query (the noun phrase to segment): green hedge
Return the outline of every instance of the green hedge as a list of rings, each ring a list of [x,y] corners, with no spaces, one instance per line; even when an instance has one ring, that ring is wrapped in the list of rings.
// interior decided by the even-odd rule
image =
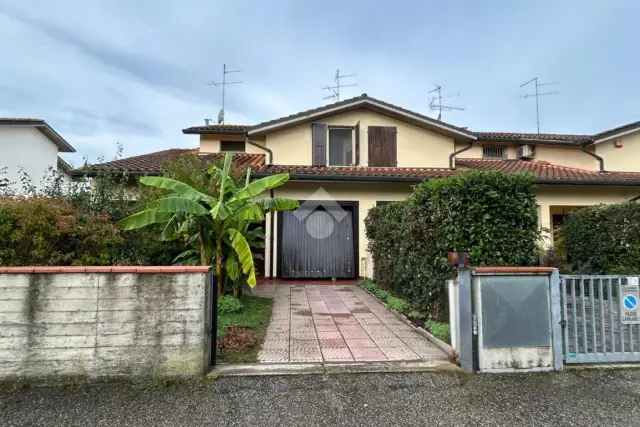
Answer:
[[[572,266],[574,272],[586,274],[640,274],[640,205],[636,201],[612,205],[599,205],[585,208],[574,212],[569,215],[561,229],[567,257]]]
[[[446,302],[445,281],[455,276],[455,268],[447,262],[447,253],[452,250],[469,251],[471,264],[477,266],[532,265],[536,263],[535,252],[540,239],[533,175],[477,171],[428,181],[415,187],[412,195],[405,201],[392,203],[371,209],[365,221],[367,236],[374,263],[374,282],[406,297],[413,305],[430,312],[432,316],[446,316]]]
[[[11,197],[0,197],[0,266],[97,265],[111,265],[122,250],[123,240],[118,230],[105,214],[95,214],[84,211],[66,202],[53,198],[35,197],[31,198]]]

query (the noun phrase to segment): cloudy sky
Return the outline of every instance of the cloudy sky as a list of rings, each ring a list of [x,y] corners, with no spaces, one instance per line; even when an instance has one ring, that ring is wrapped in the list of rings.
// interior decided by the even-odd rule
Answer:
[[[638,57],[640,2],[632,0],[443,1],[311,0],[230,1],[193,0],[0,0],[0,116],[44,118],[79,151],[65,158],[78,165],[86,155],[92,161],[101,156],[110,160],[120,142],[126,156],[174,147],[197,146],[196,137],[182,135],[181,129],[215,117],[221,106],[221,92],[205,82],[220,79],[223,63],[245,71],[239,76],[246,84],[228,87],[226,123],[251,124],[323,105],[323,86],[331,83],[336,69],[359,75],[351,80],[359,86],[343,90],[343,98],[363,93],[429,115],[429,91],[438,83],[452,96],[446,102],[465,107],[465,111],[444,113],[443,120],[472,129],[535,132],[535,101],[518,97],[527,92],[518,85],[538,75],[541,82],[560,81],[558,95],[540,98],[542,133],[591,133],[640,119],[640,61]]]

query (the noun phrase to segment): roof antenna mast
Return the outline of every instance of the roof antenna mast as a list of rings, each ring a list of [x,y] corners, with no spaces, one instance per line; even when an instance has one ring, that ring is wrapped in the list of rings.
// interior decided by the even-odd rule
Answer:
[[[223,76],[221,82],[217,82],[211,81],[206,84],[217,87],[222,87],[222,109],[219,111],[217,120],[218,124],[224,124],[225,104],[225,89],[227,85],[239,84],[243,84],[242,80],[229,82],[226,78],[227,74],[236,73],[241,73],[243,70],[228,70],[225,63],[223,66]]]
[[[437,110],[439,112],[437,120],[441,120],[443,111],[451,111],[455,110],[464,111],[465,108],[454,106],[442,105],[442,101],[443,97],[441,91],[442,93],[442,85],[436,85],[434,89],[427,93],[431,94],[434,93],[435,95],[430,98],[429,105],[430,110],[433,111]],[[448,95],[443,98],[453,97],[452,95]],[[459,94],[456,95],[459,96]]]
[[[341,101],[340,100],[340,89],[346,87],[354,87],[358,84],[353,84],[341,85],[341,79],[346,78],[352,77],[356,77],[358,74],[341,75],[339,71],[340,70],[336,70],[335,79],[335,86],[327,86],[322,88],[323,90],[327,90],[333,93],[328,96],[323,98],[323,100],[329,99],[333,99],[337,102]]]
[[[539,104],[539,96],[552,95],[559,94],[559,91],[554,91],[542,93],[539,92],[539,87],[543,86],[547,86],[559,84],[559,81],[550,82],[546,83],[538,83],[538,77],[536,77],[520,85],[521,88],[534,82],[535,89],[535,93],[522,95],[519,97],[526,99],[532,97],[536,97],[536,106],[537,128],[537,133],[540,134]]]

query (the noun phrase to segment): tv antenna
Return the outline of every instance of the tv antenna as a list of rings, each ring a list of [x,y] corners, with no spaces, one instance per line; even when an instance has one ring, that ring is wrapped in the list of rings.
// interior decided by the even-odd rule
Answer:
[[[520,85],[521,88],[533,82],[535,86],[535,94],[530,94],[520,95],[520,98],[526,99],[532,97],[536,97],[536,106],[537,128],[537,133],[540,134],[539,104],[539,96],[552,95],[559,94],[559,91],[554,91],[542,93],[539,93],[539,87],[543,86],[547,86],[559,84],[559,81],[550,82],[544,83],[538,83],[538,77],[536,77]]]
[[[243,70],[228,70],[225,63],[223,66],[223,73],[222,82],[217,82],[211,81],[206,84],[217,87],[222,87],[222,108],[218,114],[218,124],[224,124],[225,100],[225,89],[227,85],[239,84],[243,84],[242,80],[228,82],[226,78],[227,74],[236,73],[241,73]]]
[[[336,82],[335,86],[328,86],[321,88],[324,90],[332,91],[332,95],[323,98],[323,100],[330,99],[335,99],[337,103],[340,100],[340,89],[346,87],[354,87],[358,85],[356,84],[341,85],[341,79],[345,78],[354,77],[358,74],[340,75],[339,70],[336,70],[335,78],[335,82]]]
[[[464,111],[465,108],[454,106],[442,105],[442,99],[452,97],[452,95],[442,96],[442,85],[436,85],[434,89],[428,92],[430,94],[434,93],[435,95],[430,98],[429,105],[430,110],[433,111],[437,110],[439,112],[437,120],[441,120],[443,110],[444,111],[451,111],[455,110]]]

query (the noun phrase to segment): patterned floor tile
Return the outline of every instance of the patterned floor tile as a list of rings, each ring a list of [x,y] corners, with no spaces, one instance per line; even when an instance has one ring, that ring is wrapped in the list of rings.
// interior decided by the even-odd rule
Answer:
[[[421,358],[417,354],[407,347],[391,347],[387,348],[381,347],[380,349],[389,360],[418,360]]]
[[[376,348],[351,348],[352,355],[356,361],[373,361],[388,360],[384,354],[380,349]]]
[[[342,334],[338,331],[318,331],[317,334],[319,339],[337,339],[342,338]]]
[[[403,341],[398,338],[387,338],[389,337],[378,338],[372,337],[374,341],[379,348],[400,348],[405,347],[407,348]]]
[[[374,341],[370,339],[366,338],[357,338],[353,339],[345,338],[347,345],[350,349],[357,348],[375,348],[377,347]]]
[[[258,362],[270,363],[289,362],[289,349],[283,350],[279,350],[261,349],[258,354]]]
[[[341,332],[342,336],[346,339],[365,338],[370,338],[370,336],[366,331],[361,329],[362,330],[341,330]]]
[[[322,348],[322,354],[325,361],[352,361],[354,360],[351,353],[348,348]]]
[[[289,340],[265,340],[262,345],[260,349],[267,350],[288,350],[290,345],[290,344]]]
[[[321,349],[322,348],[347,348],[347,345],[344,339],[340,338],[335,338],[337,339],[320,339],[319,341]]]

